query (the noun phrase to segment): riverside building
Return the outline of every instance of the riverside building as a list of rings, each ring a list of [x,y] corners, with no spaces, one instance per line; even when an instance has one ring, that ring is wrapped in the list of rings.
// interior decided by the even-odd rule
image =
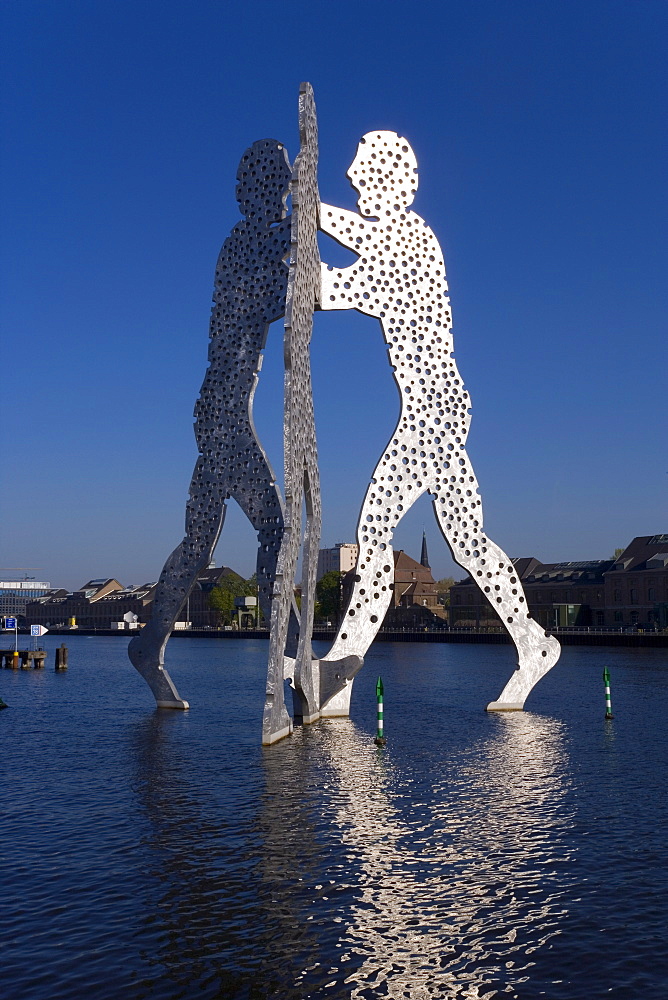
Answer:
[[[547,629],[566,626],[616,627],[635,626],[646,628],[668,628],[668,534],[635,537],[617,559],[564,562],[545,564],[532,557],[518,558],[511,560],[525,591],[530,614]],[[498,624],[497,614],[468,576],[454,585],[450,592],[450,625],[482,626]]]
[[[530,613],[545,629],[566,626],[668,628],[668,534],[635,537],[617,559],[572,561],[546,564],[531,556],[511,560],[525,591]],[[50,590],[48,583],[29,580],[0,582],[0,597],[5,615],[25,616],[25,624],[67,625],[74,621],[79,628],[107,628],[122,621],[128,613],[136,616],[139,626],[150,619],[155,583],[125,588],[117,579],[91,579],[79,591]],[[385,620],[386,627],[423,627],[448,620],[452,627],[498,626],[498,616],[469,576],[450,587],[450,611],[442,606],[429,564],[424,536],[420,563],[401,550],[394,551],[394,584],[392,601]],[[182,614],[196,628],[218,626],[220,614],[209,606],[214,587],[245,582],[232,568],[210,566],[200,574]],[[343,597],[349,592],[357,555],[357,545],[341,542],[332,549],[320,550],[319,577],[333,569],[344,573]]]
[[[27,577],[20,580],[5,579],[0,581],[0,617],[10,616],[16,617],[21,621],[25,617],[26,607],[29,602],[44,595],[50,591],[52,585],[48,582],[40,581]]]
[[[149,583],[136,587],[125,587],[115,578],[102,578],[88,581],[80,590],[69,593],[65,590],[49,591],[42,596],[28,603],[25,611],[27,624],[40,624],[46,626],[67,626],[73,623],[79,628],[109,629],[129,620],[125,616],[135,617],[139,627],[150,620],[156,583]],[[228,577],[241,584],[243,579],[228,567],[217,568],[211,565],[201,572],[182,613],[185,621],[190,622],[193,627],[213,627],[218,624],[219,614],[210,607],[211,591]]]
[[[359,547],[356,543],[337,542],[333,548],[324,548],[319,550],[316,577],[317,582],[327,573],[333,571],[346,573],[355,568]]]

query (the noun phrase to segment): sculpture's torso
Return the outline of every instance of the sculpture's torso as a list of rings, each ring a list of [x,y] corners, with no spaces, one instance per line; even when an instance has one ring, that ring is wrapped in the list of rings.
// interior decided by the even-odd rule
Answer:
[[[337,220],[335,209],[327,221],[333,235],[338,222],[346,231],[346,245],[350,246],[350,232],[357,232],[356,241],[360,260],[353,266],[345,269],[339,282],[333,273],[331,284],[334,298],[345,302],[330,301],[328,308],[353,308],[379,319],[389,348],[389,356],[401,394],[403,415],[419,424],[423,414],[428,414],[437,430],[450,437],[465,439],[470,422],[469,399],[452,356],[451,314],[443,257],[438,241],[432,231],[417,214],[409,211],[402,213],[395,222],[386,224],[346,212]]]

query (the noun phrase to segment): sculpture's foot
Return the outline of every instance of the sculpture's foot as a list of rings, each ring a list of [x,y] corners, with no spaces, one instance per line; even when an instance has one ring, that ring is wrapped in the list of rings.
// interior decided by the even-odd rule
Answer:
[[[497,700],[489,703],[486,707],[486,711],[522,711],[526,699],[533,688],[538,682],[556,663],[560,656],[561,646],[553,636],[546,636],[543,629],[533,621],[531,634],[518,644],[520,659],[520,665],[510,679]]]
[[[320,711],[314,708],[313,703],[309,704],[309,700],[300,689],[295,686],[291,687],[294,719],[303,725],[311,724],[317,721],[320,717]]]
[[[297,706],[295,709],[295,719],[303,725],[309,725],[319,720],[321,716],[319,711],[315,712],[309,712],[308,708],[304,710],[301,699],[297,702]]]
[[[152,639],[149,633],[146,637],[142,634],[133,638],[128,645],[128,656],[133,665],[151,688],[158,708],[189,709],[189,703],[180,697],[176,688],[162,663],[164,644]]]
[[[312,658],[309,651],[305,651],[296,659],[292,683],[293,687],[293,704],[295,720],[299,719],[300,723],[304,725],[312,724],[320,718],[318,688],[319,690],[319,661]]]
[[[278,701],[273,693],[268,693],[266,697],[263,717],[262,736],[262,745],[269,746],[292,734],[293,730],[293,721],[289,716],[281,697]]]
[[[320,717],[348,717],[350,710],[350,702],[352,690],[353,679],[363,665],[363,657],[353,654],[334,660],[323,659],[319,661],[320,677]]]
[[[486,711],[490,712],[495,711],[523,711],[524,705],[523,703],[515,703],[499,701],[494,701],[487,704]]]

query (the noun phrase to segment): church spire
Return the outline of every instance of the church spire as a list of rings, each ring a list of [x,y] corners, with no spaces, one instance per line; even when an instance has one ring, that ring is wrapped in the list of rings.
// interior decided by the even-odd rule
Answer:
[[[426,533],[423,529],[423,535],[421,553],[421,557],[420,561],[421,565],[427,568],[431,568],[430,567],[427,550]]]

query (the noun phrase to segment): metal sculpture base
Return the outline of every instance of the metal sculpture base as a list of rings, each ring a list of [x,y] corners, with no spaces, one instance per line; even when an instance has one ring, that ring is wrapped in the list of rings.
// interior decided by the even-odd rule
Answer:
[[[181,698],[172,680],[162,664],[162,658],[167,639],[155,644],[152,649],[150,644],[138,645],[139,637],[135,637],[130,643],[128,649],[128,655],[133,665],[148,684],[155,698],[157,708],[182,709],[189,709],[189,703]],[[151,625],[147,625],[143,631],[149,629]]]
[[[334,660],[323,659],[317,662],[320,681],[320,717],[340,717],[349,715],[353,680],[363,665],[363,658],[353,654]]]
[[[346,680],[345,686],[338,691],[335,695],[324,702],[320,713],[322,718],[327,718],[348,717],[350,713],[350,705],[353,687],[353,680],[355,675],[361,668],[364,662],[362,657],[355,657],[357,664],[355,671]],[[337,661],[330,661],[333,664]],[[325,661],[321,661],[321,666]]]
[[[263,734],[262,745],[269,746],[291,735],[293,731],[293,723],[290,719],[288,724],[282,728],[277,728]]]
[[[311,660],[311,673],[314,680],[314,693],[319,707],[317,712],[304,712],[304,701],[296,687],[294,679],[295,669],[295,660],[285,657],[285,675],[292,683],[294,718],[302,724],[311,724],[321,718],[334,717],[345,717],[349,715],[353,679],[363,665],[363,658],[351,654],[338,660]]]
[[[528,636],[525,644],[528,648],[520,651],[522,661],[519,669],[514,672],[498,699],[488,704],[486,711],[516,711],[523,710],[524,704],[528,696],[537,683],[548,673],[558,660],[561,652],[560,644],[554,637],[543,633],[537,644],[532,641],[533,636]],[[538,624],[531,619],[529,620],[540,631]]]

